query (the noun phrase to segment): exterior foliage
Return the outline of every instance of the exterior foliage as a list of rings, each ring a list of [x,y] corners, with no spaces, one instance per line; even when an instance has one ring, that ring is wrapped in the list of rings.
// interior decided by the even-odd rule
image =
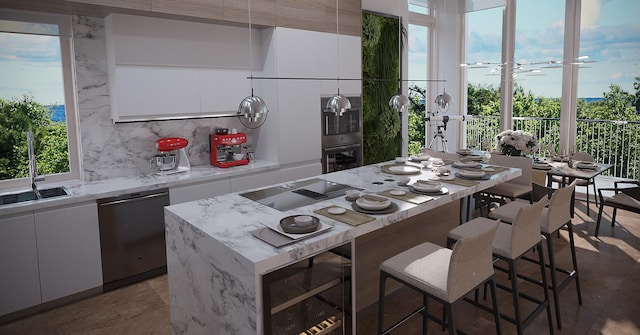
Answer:
[[[24,95],[21,99],[5,100],[0,98],[0,180],[29,177],[28,156],[26,138],[26,132],[30,130],[34,132],[35,138],[35,148],[36,158],[39,174],[50,174],[68,172],[69,168],[66,124],[51,121],[51,111],[46,107],[34,101],[32,96]]]

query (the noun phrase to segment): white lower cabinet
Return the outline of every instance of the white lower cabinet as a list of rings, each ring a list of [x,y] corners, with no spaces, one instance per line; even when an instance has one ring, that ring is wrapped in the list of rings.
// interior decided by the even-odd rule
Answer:
[[[38,258],[36,246],[36,237],[33,214],[29,214],[9,217],[0,217],[0,316],[36,305],[41,303],[40,286],[38,266]]]
[[[103,283],[97,205],[93,202],[77,206],[48,210],[35,211],[34,217],[40,278],[40,284],[42,295],[42,302],[46,302],[93,288],[100,287]]]
[[[228,179],[183,186],[171,187],[169,191],[170,195],[170,204],[173,205],[181,203],[204,199],[227,194],[230,193],[230,184]]]

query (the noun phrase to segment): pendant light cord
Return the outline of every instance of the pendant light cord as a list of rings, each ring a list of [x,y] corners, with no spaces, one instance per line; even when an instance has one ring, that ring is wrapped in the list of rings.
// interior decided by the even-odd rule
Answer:
[[[339,0],[336,0],[336,43],[337,49],[336,47],[336,51],[337,71],[338,69],[337,77],[338,89],[337,87],[338,96],[340,93],[340,63],[339,48],[340,50],[339,43],[340,45],[339,38]]]
[[[248,0],[248,16],[249,38],[249,53],[250,73],[251,95],[254,96],[253,79],[253,67],[252,54],[253,56],[252,49],[252,34],[251,13],[251,0]]]

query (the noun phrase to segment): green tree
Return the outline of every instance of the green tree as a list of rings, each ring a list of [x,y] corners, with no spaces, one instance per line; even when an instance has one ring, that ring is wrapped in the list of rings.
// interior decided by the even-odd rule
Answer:
[[[0,98],[0,180],[28,177],[28,156],[26,138],[26,132],[30,130],[34,132],[35,140],[34,150],[37,155],[36,160],[40,174],[47,174],[65,172],[69,171],[67,140],[67,131],[64,123],[55,123],[50,120],[52,112],[46,107],[39,103],[34,101],[32,96],[25,94],[21,99],[5,100]]]
[[[408,118],[408,138],[409,136],[408,151],[409,155],[413,155],[419,153],[422,148],[426,146],[425,129],[426,124],[424,119],[425,113],[426,90],[415,85],[409,86],[409,96],[410,104]]]

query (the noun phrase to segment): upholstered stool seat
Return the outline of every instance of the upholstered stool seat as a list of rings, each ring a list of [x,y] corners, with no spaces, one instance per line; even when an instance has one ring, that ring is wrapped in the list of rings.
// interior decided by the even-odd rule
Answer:
[[[380,283],[378,313],[378,334],[386,334],[403,322],[419,313],[423,313],[423,334],[427,332],[427,322],[430,318],[448,326],[449,334],[456,334],[455,322],[454,303],[476,288],[485,283],[489,283],[492,292],[493,310],[497,334],[500,334],[500,322],[495,292],[494,271],[492,265],[491,246],[497,227],[495,223],[483,227],[472,235],[461,239],[452,250],[427,242],[420,244],[384,261],[380,266]],[[387,330],[383,330],[384,306],[386,279],[390,278],[423,294],[423,306],[392,326]],[[428,313],[428,301],[430,297],[443,304],[446,315],[446,320],[440,320]]]

